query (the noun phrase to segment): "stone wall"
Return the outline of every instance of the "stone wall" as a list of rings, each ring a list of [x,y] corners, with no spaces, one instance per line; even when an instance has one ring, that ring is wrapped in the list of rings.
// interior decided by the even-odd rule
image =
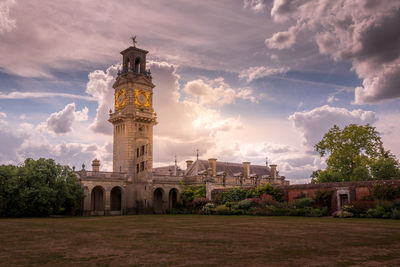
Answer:
[[[331,202],[332,208],[333,211],[341,209],[341,203],[339,198],[342,194],[347,196],[347,201],[349,202],[362,199],[370,194],[370,191],[375,184],[388,184],[396,187],[400,187],[400,180],[381,180],[379,181],[367,181],[345,182],[332,183],[310,184],[289,185],[285,186],[279,186],[284,192],[284,201],[292,202],[298,197],[302,195],[315,199],[317,190],[318,191],[328,190],[333,191]],[[234,187],[214,187],[209,194],[213,201],[219,193],[232,189]],[[245,189],[251,189],[255,186],[248,187],[242,187]]]

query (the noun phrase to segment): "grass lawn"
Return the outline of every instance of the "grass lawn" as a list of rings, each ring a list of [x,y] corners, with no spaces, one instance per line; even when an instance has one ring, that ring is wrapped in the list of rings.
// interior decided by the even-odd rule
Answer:
[[[56,266],[91,265],[110,266],[121,265],[184,266],[188,265],[227,266],[280,266],[285,265],[308,266],[328,266],[375,265],[400,266],[400,221],[390,220],[286,217],[167,215],[138,215],[136,216],[45,218],[0,219],[0,266],[25,265],[43,265]]]

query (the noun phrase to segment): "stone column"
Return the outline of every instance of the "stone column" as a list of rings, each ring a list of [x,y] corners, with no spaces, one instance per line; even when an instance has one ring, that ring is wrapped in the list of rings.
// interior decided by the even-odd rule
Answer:
[[[110,190],[109,192],[106,188],[105,191],[105,206],[104,204],[105,210],[105,215],[109,215],[110,213],[110,207],[111,209],[110,204],[111,199],[110,196]]]

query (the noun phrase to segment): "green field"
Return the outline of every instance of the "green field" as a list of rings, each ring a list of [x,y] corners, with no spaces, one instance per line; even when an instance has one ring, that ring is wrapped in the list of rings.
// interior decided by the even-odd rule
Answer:
[[[343,266],[358,265],[400,265],[400,221],[390,220],[283,217],[168,215],[140,215],[136,216],[90,217],[0,219],[0,266],[27,265],[69,266],[76,265],[88,265],[113,266],[117,265],[176,266],[260,266],[264,265],[280,266],[284,265],[321,266],[339,265]]]

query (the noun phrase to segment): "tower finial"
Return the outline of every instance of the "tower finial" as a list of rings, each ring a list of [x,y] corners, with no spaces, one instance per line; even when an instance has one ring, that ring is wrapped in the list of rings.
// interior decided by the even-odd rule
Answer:
[[[136,42],[137,44],[136,37],[137,36],[132,36],[131,39],[133,43],[133,46],[136,47]]]
[[[196,151],[197,152],[196,155],[197,160],[199,160],[199,150],[197,148]]]
[[[268,157],[264,158],[266,159],[266,165],[268,168]]]

